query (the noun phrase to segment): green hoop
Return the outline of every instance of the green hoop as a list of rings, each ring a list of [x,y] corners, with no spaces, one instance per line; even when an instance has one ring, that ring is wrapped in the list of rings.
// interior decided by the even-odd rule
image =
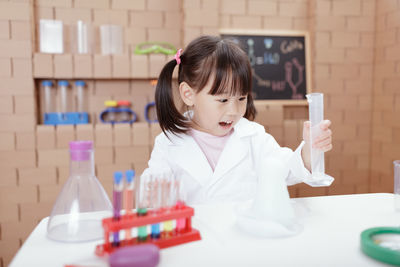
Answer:
[[[361,233],[361,248],[364,253],[369,256],[379,261],[387,263],[394,265],[400,266],[400,251],[393,250],[379,245],[373,240],[373,236],[381,234],[396,234],[400,235],[400,228],[394,227],[375,227],[377,228],[372,228],[365,230]]]

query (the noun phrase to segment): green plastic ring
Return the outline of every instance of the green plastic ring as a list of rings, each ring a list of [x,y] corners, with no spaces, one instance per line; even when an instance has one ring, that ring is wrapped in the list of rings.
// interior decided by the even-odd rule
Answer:
[[[364,230],[361,234],[361,248],[364,253],[369,256],[379,261],[387,263],[394,265],[400,266],[400,251],[390,249],[379,245],[373,240],[373,236],[383,234],[400,234],[400,228],[394,227],[377,227]]]
[[[177,49],[171,44],[163,42],[145,42],[138,44],[135,48],[135,49],[134,53],[140,55],[152,53],[160,53],[168,55],[173,55],[176,53]],[[150,47],[146,48],[141,48],[146,45],[150,45]]]

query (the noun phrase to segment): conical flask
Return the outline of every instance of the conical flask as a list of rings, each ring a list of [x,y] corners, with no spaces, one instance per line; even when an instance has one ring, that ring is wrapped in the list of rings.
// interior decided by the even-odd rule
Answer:
[[[94,171],[94,166],[93,145],[92,141],[75,141],[69,143],[70,149],[70,175],[63,187],[52,210],[48,223],[47,230],[47,235],[50,239],[67,242],[79,242],[95,240],[99,239],[103,237],[102,219],[108,217],[112,217],[112,206],[110,201],[102,186],[96,177]]]

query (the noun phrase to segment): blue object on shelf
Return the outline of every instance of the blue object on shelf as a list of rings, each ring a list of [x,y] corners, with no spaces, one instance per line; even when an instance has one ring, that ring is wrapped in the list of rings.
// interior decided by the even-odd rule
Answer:
[[[75,83],[76,86],[80,86],[84,87],[86,85],[85,81],[81,80],[76,80]]]
[[[58,112],[56,113],[45,113],[44,116],[44,124],[47,125],[60,125],[79,124],[85,124],[89,123],[89,116],[87,112],[70,112],[62,113]]]
[[[129,108],[123,108],[109,107],[100,113],[100,120],[104,123],[109,123],[113,124],[122,123],[134,123],[137,119],[137,114]],[[112,121],[106,121],[105,118],[109,112],[112,112],[116,114],[116,115],[119,113],[126,112],[130,114],[131,114],[132,118],[131,120],[119,121],[118,120]]]
[[[44,80],[43,82],[42,80],[42,84],[41,82],[42,86],[47,86],[52,87],[53,85],[53,81],[49,80]]]
[[[66,80],[59,80],[58,82],[58,86],[69,86],[69,82]]]
[[[149,103],[145,106],[145,118],[148,123],[158,123],[158,120],[157,119],[151,120],[149,117],[149,111],[151,107],[155,107],[155,105],[156,105],[154,101]]]

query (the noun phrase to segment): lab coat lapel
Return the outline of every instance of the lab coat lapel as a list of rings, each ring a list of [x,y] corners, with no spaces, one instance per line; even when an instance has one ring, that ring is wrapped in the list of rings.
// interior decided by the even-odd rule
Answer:
[[[203,186],[207,183],[208,180],[212,178],[213,171],[204,154],[198,145],[192,137],[184,134],[179,136],[173,136],[171,140],[173,144],[170,145],[169,150],[169,155],[178,165],[189,173],[193,177]]]
[[[249,148],[245,142],[237,131],[232,134],[232,136],[228,140],[221,154],[216,167],[214,173],[211,186],[217,182],[228,172],[240,163],[247,154],[248,156]]]

